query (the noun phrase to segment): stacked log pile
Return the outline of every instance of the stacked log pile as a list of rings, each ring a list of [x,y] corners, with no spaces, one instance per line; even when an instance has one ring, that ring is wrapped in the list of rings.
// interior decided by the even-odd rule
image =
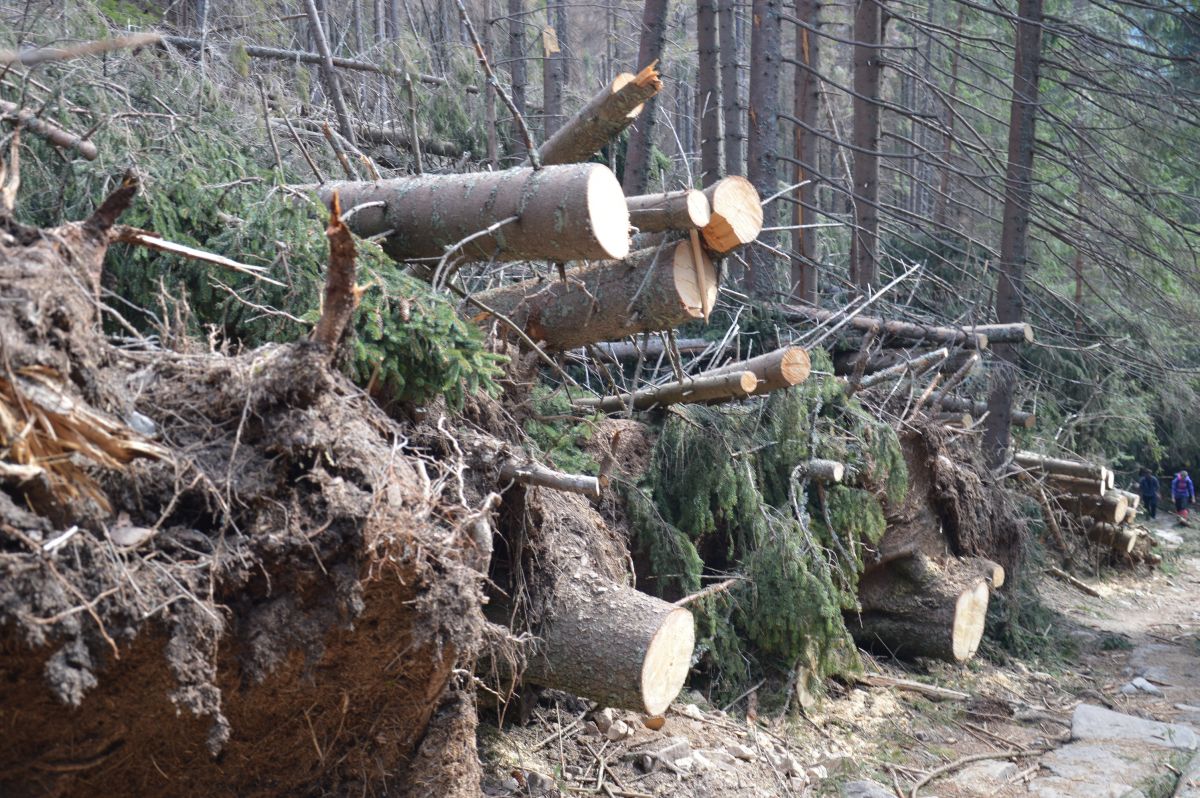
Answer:
[[[1012,459],[1016,472],[1040,504],[1048,523],[1060,538],[1063,525],[1074,530],[1100,549],[1111,552],[1119,561],[1143,561],[1155,564],[1159,558],[1148,550],[1153,544],[1147,530],[1136,523],[1141,498],[1138,494],[1115,488],[1115,473],[1103,465],[1080,460],[1057,458],[1027,451],[1016,451]]]

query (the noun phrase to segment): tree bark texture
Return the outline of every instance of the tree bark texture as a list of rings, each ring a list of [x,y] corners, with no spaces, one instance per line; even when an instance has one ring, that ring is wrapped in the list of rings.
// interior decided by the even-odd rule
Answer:
[[[855,225],[851,239],[850,265],[852,282],[865,294],[879,283],[878,244],[879,139],[879,100],[882,66],[882,51],[879,46],[882,42],[881,0],[856,0],[853,30],[853,60],[852,143],[854,147],[853,168],[853,194]]]
[[[1023,320],[1024,277],[1027,258],[1038,89],[1043,8],[1043,0],[1019,0],[1009,128],[1008,152],[999,272],[996,296],[996,318],[1003,323],[1017,323]],[[1001,344],[996,351],[997,358],[1008,367],[994,369],[988,402],[989,414],[984,437],[984,450],[990,464],[996,467],[1002,463],[1010,440],[1009,428],[1017,377],[1017,350],[1011,344]]]
[[[859,315],[850,318],[846,325],[854,329],[873,333],[877,336],[888,336],[914,341],[926,340],[948,345],[952,344],[982,350],[988,348],[989,340],[986,334],[974,332],[972,328],[947,327],[883,319]],[[789,305],[781,308],[785,315],[823,323],[837,322],[842,319],[843,313],[813,307]]]
[[[1118,554],[1128,554],[1132,552],[1137,542],[1138,534],[1133,528],[1104,522],[1094,524],[1087,529],[1086,536],[1089,540],[1097,544],[1111,549]]]
[[[1095,479],[1106,484],[1106,474],[1107,470],[1104,466],[1082,461],[1062,459],[1025,451],[1019,451],[1014,454],[1013,459],[1016,464],[1027,469],[1091,480]]]
[[[798,229],[793,232],[793,257],[791,267],[791,297],[800,302],[816,305],[818,284],[816,212],[817,208],[817,147],[819,139],[813,131],[817,129],[820,105],[819,56],[820,37],[813,31],[820,26],[820,0],[795,0],[794,11],[797,18],[812,28],[797,27],[794,59],[793,116],[803,124],[793,125],[793,154],[794,160],[793,183],[797,184],[808,181],[797,189],[796,202],[793,207],[792,222]]]
[[[978,401],[952,396],[936,394],[932,402],[938,404],[945,410],[961,413],[968,413],[981,418],[988,410],[987,402]],[[1036,423],[1036,414],[1023,411],[1012,411],[1009,422],[1015,427],[1027,429],[1032,429]]]
[[[526,93],[527,81],[527,69],[525,47],[525,27],[527,23],[524,0],[507,0],[508,24],[508,67],[510,79],[510,98],[517,112],[524,117],[527,109]],[[513,152],[519,155],[525,152],[524,140],[514,119],[510,136]]]
[[[916,551],[908,556],[898,557],[882,567],[869,570],[860,581],[859,598],[862,609],[858,615],[848,614],[847,624],[856,640],[864,648],[902,658],[924,657],[951,662],[964,662],[974,656],[982,637],[993,575],[972,558],[964,560],[949,558],[941,564]]]
[[[644,110],[644,105],[662,89],[658,71],[652,64],[642,69],[638,74],[622,73],[592,99],[537,150],[543,165],[578,163],[588,160],[634,122]]]
[[[347,223],[360,237],[388,233],[382,248],[397,261],[439,258],[469,237],[514,216],[518,219],[460,246],[455,255],[475,259],[567,261],[577,259],[620,258],[629,253],[628,212],[619,184],[607,167],[596,163],[530,169],[520,168],[497,172],[428,175],[371,182],[330,183],[319,190],[325,203],[336,189],[346,210],[370,203],[383,203],[354,212]]]
[[[711,213],[709,201],[705,194],[696,190],[686,190],[675,192],[627,197],[631,226],[643,232],[657,232],[669,230],[688,231],[702,228],[710,223]]]
[[[646,108],[629,138],[622,184],[627,195],[645,194],[649,180],[649,167],[657,107],[656,100],[652,97],[646,101]],[[655,64],[661,59],[665,43],[668,6],[667,0],[645,0],[639,47],[638,63],[645,65]]]
[[[503,314],[523,329],[530,338],[551,350],[564,350],[602,341],[615,340],[634,333],[667,330],[703,315],[702,302],[696,276],[697,268],[689,242],[679,242],[673,246],[640,251],[621,261],[601,261],[566,271],[566,280],[531,280],[481,293],[476,298],[496,312]],[[716,299],[717,275],[711,262],[704,256],[701,265],[711,302]],[[487,319],[485,311],[476,317],[479,322]]]
[[[720,57],[722,112],[724,128],[725,175],[745,175],[745,163],[743,155],[744,125],[743,111],[739,90],[739,38],[737,34],[737,0],[718,0],[718,17],[720,37]]]
[[[779,75],[782,63],[781,36],[781,0],[753,0],[752,7],[750,92],[749,97],[747,155],[748,178],[761,196],[772,196],[777,190]],[[778,293],[780,278],[776,255],[761,246],[748,249],[747,289],[752,297],[763,299],[773,297]],[[778,237],[775,233],[760,234],[763,243],[774,246]]]
[[[698,65],[696,111],[699,121],[701,164],[701,186],[708,187],[721,177],[721,108],[720,83],[720,57],[718,45],[717,0],[697,0],[697,19]]]
[[[547,29],[546,34],[553,30],[553,36],[543,35],[543,113],[544,137],[548,139],[561,127],[563,120],[563,100],[566,78],[566,54],[564,50],[566,29],[566,13],[565,0],[554,0],[546,5]]]

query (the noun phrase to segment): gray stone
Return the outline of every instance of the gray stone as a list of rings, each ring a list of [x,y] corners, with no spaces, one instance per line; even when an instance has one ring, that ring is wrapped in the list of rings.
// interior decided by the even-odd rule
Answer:
[[[966,791],[982,795],[990,796],[997,792],[997,788],[1005,784],[1020,771],[1013,762],[998,760],[984,760],[972,764],[958,772],[952,780],[958,787]]]
[[[1165,530],[1156,529],[1151,531],[1155,537],[1164,543],[1174,546],[1179,546],[1183,544],[1184,540],[1182,536],[1176,533]]]
[[[614,720],[605,733],[608,740],[614,742],[619,741],[629,736],[632,732],[628,724],[622,720]]]
[[[895,798],[894,792],[873,781],[862,780],[843,784],[841,788],[841,798]]]
[[[1181,724],[1168,724],[1126,715],[1093,705],[1080,704],[1076,709],[1072,718],[1072,739],[1085,741],[1100,740],[1126,741],[1181,750],[1196,750],[1200,745],[1200,740],[1194,730]]]
[[[1131,683],[1134,688],[1140,691],[1154,696],[1161,697],[1164,695],[1161,689],[1143,677],[1139,676],[1134,678]]]
[[[1039,798],[1146,798],[1137,786],[1168,771],[1166,766],[1171,754],[1161,747],[1125,742],[1118,745],[1105,745],[1100,742],[1081,742],[1070,744],[1050,752],[1040,761],[1043,774],[1032,780],[1028,786],[1029,795]]]
[[[1200,798],[1200,754],[1194,756],[1184,768],[1173,798]]]
[[[605,708],[600,711],[595,713],[592,719],[600,733],[606,733],[613,723],[615,719],[615,714],[613,709],[609,708]]]
[[[735,743],[727,746],[727,749],[732,756],[740,760],[746,761],[750,761],[754,760],[756,755],[753,750],[741,744]]]

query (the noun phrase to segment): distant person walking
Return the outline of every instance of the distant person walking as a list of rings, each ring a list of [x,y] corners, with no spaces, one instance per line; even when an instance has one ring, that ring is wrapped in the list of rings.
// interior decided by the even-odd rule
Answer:
[[[1186,471],[1180,471],[1175,476],[1172,482],[1171,489],[1176,509],[1181,519],[1188,520],[1189,505],[1195,498],[1195,491],[1193,483]]]
[[[1156,518],[1160,485],[1159,479],[1146,468],[1141,468],[1139,485],[1142,502],[1150,519]]]

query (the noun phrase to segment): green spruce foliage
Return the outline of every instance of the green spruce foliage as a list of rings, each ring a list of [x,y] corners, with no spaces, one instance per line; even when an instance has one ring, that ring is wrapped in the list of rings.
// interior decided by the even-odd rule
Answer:
[[[855,664],[856,658],[841,613],[855,607],[863,544],[878,541],[886,528],[880,498],[902,501],[908,476],[894,431],[866,414],[833,378],[816,374],[832,372],[826,357],[816,352],[813,378],[804,384],[740,407],[684,406],[672,409],[662,430],[645,483],[625,489],[636,543],[650,562],[659,592],[670,599],[698,591],[709,580],[735,576],[744,578],[731,591],[696,602],[699,659],[720,694],[734,694],[756,675],[802,667],[816,679]],[[813,458],[835,459],[855,466],[844,485],[824,486],[805,479],[803,464]]]

